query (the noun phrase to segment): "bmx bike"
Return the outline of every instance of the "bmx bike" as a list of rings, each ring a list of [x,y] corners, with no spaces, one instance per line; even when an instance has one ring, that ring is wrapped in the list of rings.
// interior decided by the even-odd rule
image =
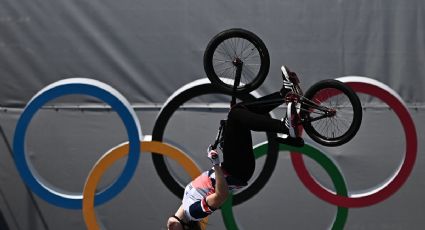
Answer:
[[[352,139],[360,128],[362,117],[362,109],[360,100],[356,93],[347,85],[339,81],[332,79],[323,80],[316,83],[307,90],[305,95],[299,85],[299,78],[286,67],[281,67],[285,87],[291,90],[286,94],[284,99],[287,104],[291,103],[296,106],[296,117],[297,121],[293,126],[297,128],[303,127],[305,131],[312,140],[324,146],[338,146],[346,143]],[[235,103],[236,95],[249,93],[259,87],[264,81],[268,74],[270,66],[270,59],[268,51],[264,43],[258,36],[251,32],[243,29],[236,28],[226,30],[214,36],[207,46],[203,57],[204,70],[212,84],[232,95],[231,105]],[[281,101],[271,100],[270,101],[252,102],[267,105],[274,103],[282,103]],[[222,121],[214,147],[219,141],[224,124]]]

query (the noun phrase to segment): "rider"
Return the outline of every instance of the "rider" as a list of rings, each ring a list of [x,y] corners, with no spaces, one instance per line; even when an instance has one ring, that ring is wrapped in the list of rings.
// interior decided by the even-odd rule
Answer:
[[[279,134],[277,138],[278,142],[300,147],[304,145],[303,139],[298,136],[297,125],[296,126],[298,116],[296,106],[294,102],[292,89],[294,84],[299,84],[297,75],[286,67],[282,65],[282,76],[284,81],[284,85],[280,91],[249,102],[242,102],[232,106],[225,125],[224,140],[222,147],[223,153],[223,162],[220,163],[220,158],[218,152],[210,147],[208,150],[208,157],[211,161],[213,165],[212,169],[204,172],[198,177],[186,186],[183,199],[182,204],[174,215],[168,219],[167,226],[169,230],[200,229],[199,221],[209,215],[221,206],[227,198],[229,193],[247,185],[248,180],[252,177],[255,167],[255,161],[252,142],[251,131],[259,131],[274,132],[280,134],[287,134],[286,139]],[[286,101],[288,105],[285,119],[279,120],[264,116],[269,112],[285,102]]]

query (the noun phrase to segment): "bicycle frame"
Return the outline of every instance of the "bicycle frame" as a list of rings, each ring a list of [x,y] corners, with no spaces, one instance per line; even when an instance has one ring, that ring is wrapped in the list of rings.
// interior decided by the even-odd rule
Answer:
[[[336,113],[335,109],[329,108],[321,105],[305,97],[298,83],[299,81],[297,77],[296,76],[294,77],[289,77],[289,79],[288,79],[292,84],[292,92],[285,96],[285,101],[287,102],[300,103],[300,110],[308,111],[313,112],[310,110],[315,109],[320,111],[324,113],[322,113],[314,112],[317,114],[323,114],[322,116],[318,116],[314,118],[306,117],[301,117],[300,122],[299,120],[298,125],[303,125],[304,123],[308,123],[319,120],[324,118],[331,117],[336,115]],[[284,68],[286,67],[281,67]]]
[[[313,101],[305,97],[298,83],[296,78],[292,79],[289,79],[293,85],[291,86],[292,90],[291,94],[286,96],[284,100],[287,102],[300,103],[300,109],[307,111],[314,109],[319,111],[323,113],[313,112],[317,114],[321,114],[323,115],[312,118],[308,117],[301,117],[300,121],[299,121],[298,125],[303,125],[303,124],[334,116],[336,115],[335,109],[329,108]],[[238,59],[232,63],[237,67],[236,70],[235,79],[233,89],[235,90],[239,85],[243,66],[243,62]],[[252,105],[257,105],[259,106],[264,105],[281,104],[283,100],[279,99],[272,99],[267,101],[246,103]],[[231,105],[232,107],[236,103],[236,99],[234,95],[232,98]]]

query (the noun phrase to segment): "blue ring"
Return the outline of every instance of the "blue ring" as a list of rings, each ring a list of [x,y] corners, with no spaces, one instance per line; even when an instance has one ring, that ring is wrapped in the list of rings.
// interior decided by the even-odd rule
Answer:
[[[82,195],[78,196],[57,191],[42,183],[31,171],[25,155],[25,139],[27,128],[34,114],[47,102],[58,97],[71,94],[82,94],[92,96],[102,100],[110,105],[118,114],[122,120],[126,128],[129,142],[129,151],[127,163],[121,174],[114,183],[104,190],[96,194],[95,201],[95,205],[103,204],[113,198],[124,189],[132,177],[136,169],[140,155],[140,145],[141,133],[137,118],[135,119],[125,103],[110,92],[94,84],[82,83],[78,81],[56,86],[41,93],[31,100],[24,110],[20,117],[15,130],[14,143],[13,143],[15,163],[22,178],[29,188],[42,199],[54,205],[65,208],[74,209],[82,209]]]

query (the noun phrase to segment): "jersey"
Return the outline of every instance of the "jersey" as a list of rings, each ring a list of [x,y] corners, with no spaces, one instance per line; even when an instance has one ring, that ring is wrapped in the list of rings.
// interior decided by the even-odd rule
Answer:
[[[194,180],[186,186],[182,203],[183,205],[185,216],[189,219],[193,221],[198,221],[204,218],[216,210],[207,204],[206,199],[207,196],[215,193],[215,173],[214,169],[212,169],[204,172]],[[247,185],[245,183],[241,183],[238,179],[233,177],[225,172],[224,171],[224,175],[230,192],[235,191]]]

